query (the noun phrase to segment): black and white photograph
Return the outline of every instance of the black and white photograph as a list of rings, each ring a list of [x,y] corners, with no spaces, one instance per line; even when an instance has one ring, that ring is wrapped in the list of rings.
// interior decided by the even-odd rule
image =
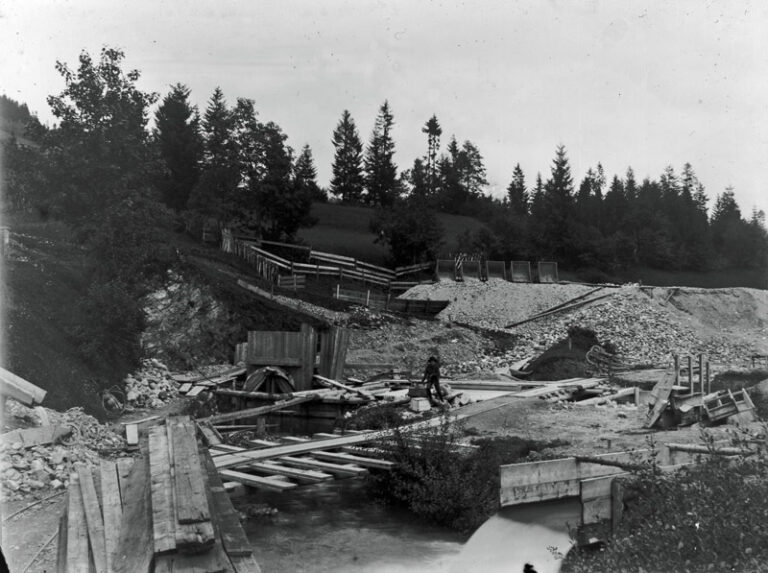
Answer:
[[[0,573],[768,573],[768,2],[746,0],[0,0]]]

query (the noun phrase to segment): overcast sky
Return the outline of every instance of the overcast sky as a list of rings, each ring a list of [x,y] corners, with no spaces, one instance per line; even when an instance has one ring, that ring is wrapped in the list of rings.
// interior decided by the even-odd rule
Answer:
[[[768,1],[536,1],[484,0],[457,2],[334,0],[265,0],[197,2],[162,0],[0,0],[0,92],[25,103],[44,121],[51,120],[44,97],[61,91],[64,83],[53,67],[57,59],[76,67],[78,53],[84,49],[96,55],[103,45],[117,46],[126,52],[126,67],[141,70],[140,88],[166,94],[170,85],[179,82],[191,87],[193,100],[202,110],[215,86],[219,85],[232,105],[237,97],[253,98],[261,119],[278,122],[296,150],[308,142],[313,150],[321,186],[328,183],[333,153],[331,134],[343,110],[348,108],[367,142],[379,105],[388,98],[395,118],[396,161],[402,170],[427,151],[426,137],[420,129],[434,112],[443,128],[442,149],[451,135],[475,142],[483,155],[494,194],[500,194],[509,182],[515,163],[520,163],[530,185],[539,171],[546,179],[557,144],[565,144],[577,184],[588,168],[601,162],[610,178],[632,166],[638,179],[657,177],[669,163],[679,172],[690,161],[712,200],[730,184],[746,216],[755,205],[768,213]]]

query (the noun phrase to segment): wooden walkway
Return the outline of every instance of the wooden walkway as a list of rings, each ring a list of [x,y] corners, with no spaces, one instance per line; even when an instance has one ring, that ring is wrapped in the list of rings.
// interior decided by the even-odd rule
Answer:
[[[66,506],[60,522],[56,571],[74,573],[93,571],[100,573],[169,573],[173,572],[218,573],[260,573],[261,569],[253,556],[251,547],[207,449],[199,448],[195,424],[187,417],[171,417],[162,425],[153,426],[140,436],[141,454],[135,458],[124,458],[113,461],[102,460],[98,468],[79,463],[71,475]]]

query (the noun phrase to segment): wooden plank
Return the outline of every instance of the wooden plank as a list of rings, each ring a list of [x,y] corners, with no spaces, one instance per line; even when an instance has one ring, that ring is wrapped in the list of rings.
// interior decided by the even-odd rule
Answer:
[[[104,522],[106,561],[107,571],[113,571],[113,561],[119,540],[119,535],[122,518],[122,508],[117,466],[115,462],[102,459],[100,463],[101,496]]]
[[[215,533],[211,521],[186,524],[179,524],[177,510],[178,499],[176,488],[172,486],[173,494],[172,500],[174,511],[174,521],[176,524],[176,543],[177,547],[180,551],[191,552],[198,552],[203,551],[213,546],[215,542]],[[167,423],[166,428],[168,436],[168,452],[170,463],[171,481],[175,484],[176,469],[174,461],[174,444],[172,438],[172,431],[171,424]]]
[[[210,446],[221,444],[223,439],[220,433],[209,424],[205,423],[198,423],[197,426],[202,434],[207,445]]]
[[[375,396],[370,393],[358,388],[352,387],[328,378],[319,375],[315,375],[314,378],[320,381],[321,383],[333,386],[359,395],[364,398],[371,400],[376,400]]]
[[[64,508],[59,523],[59,534],[57,542],[57,552],[56,569],[57,573],[67,573],[67,536],[68,524],[67,517],[69,501],[68,492],[64,502]]]
[[[672,391],[675,381],[676,376],[674,373],[666,372],[664,378],[654,386],[651,396],[653,401],[653,406],[646,416],[645,427],[650,428],[654,425],[667,405],[668,399]]]
[[[347,464],[341,465],[337,463],[326,462],[314,459],[310,457],[287,457],[278,458],[279,462],[289,466],[326,472],[343,477],[355,477],[367,474],[369,471],[361,467]]]
[[[126,492],[128,479],[131,473],[134,462],[134,458],[119,458],[117,461],[117,471],[120,495],[122,509],[124,510],[127,503]]]
[[[51,425],[40,427],[14,430],[0,435],[0,443],[4,445],[20,444],[20,448],[27,448],[39,445],[45,445],[55,443],[61,439],[71,434],[72,428],[67,426]]]
[[[263,489],[274,491],[283,491],[287,489],[291,489],[298,486],[294,483],[267,477],[258,476],[234,470],[219,470],[219,475],[223,478],[243,484],[254,488]]]
[[[314,483],[331,480],[333,476],[327,473],[318,471],[293,468],[274,461],[266,461],[264,462],[256,462],[248,464],[245,468],[268,475],[282,475],[286,477],[304,482]]]
[[[138,424],[131,423],[125,425],[126,441],[128,446],[137,447],[139,443],[139,439]]]
[[[120,529],[118,547],[113,560],[114,573],[149,573],[154,549],[151,528],[151,510],[150,483],[148,473],[148,463],[146,457],[142,456],[136,459],[126,480],[123,492],[123,517]]]
[[[263,573],[258,563],[253,555],[250,556],[231,556],[230,561],[234,569],[235,573]]]
[[[248,464],[253,461],[257,461],[284,456],[293,456],[317,451],[337,449],[346,446],[365,443],[388,437],[397,432],[409,433],[438,426],[443,422],[442,416],[429,419],[393,429],[369,431],[360,434],[346,435],[331,439],[321,440],[314,440],[305,443],[288,445],[258,450],[248,450],[239,452],[223,453],[213,457],[217,468],[222,469]],[[478,404],[473,405],[469,414],[466,409],[453,410],[449,416],[450,421],[459,421],[475,415],[491,411],[506,406],[505,402],[500,403]]]
[[[175,531],[175,519],[172,500],[173,496],[168,445],[168,437],[166,428],[162,426],[154,426],[149,433],[149,459],[154,549],[155,555],[176,550]]]
[[[42,403],[47,393],[46,391],[4,368],[0,367],[0,395],[12,398],[27,406],[32,406],[36,404]]]
[[[312,456],[322,460],[331,461],[348,464],[355,464],[359,466],[376,468],[381,469],[392,469],[396,464],[390,461],[364,457],[352,454],[335,452],[318,451],[310,453]]]
[[[259,439],[253,439],[246,442],[254,448],[263,448],[274,447],[282,445],[281,442]]]
[[[317,399],[315,394],[310,394],[297,397],[290,400],[282,401],[271,405],[237,411],[229,413],[217,415],[202,419],[202,421],[213,424],[261,415]]]
[[[210,511],[208,506],[203,478],[203,472],[199,457],[195,426],[188,418],[180,417],[171,417],[169,421],[171,430],[170,437],[173,444],[173,462],[175,471],[174,484],[176,499],[177,522],[183,524],[210,521]]]
[[[179,393],[183,394],[187,394],[192,388],[193,387],[192,383],[183,383],[179,388]]]
[[[78,473],[71,473],[70,478],[68,508],[67,549],[67,570],[72,572],[87,571],[89,567],[89,554],[88,531]]]
[[[573,457],[546,461],[503,465],[500,469],[501,484],[500,493],[502,507],[511,505],[577,496],[580,492],[580,482],[587,478],[612,475],[624,472],[621,468],[586,462],[579,462]],[[593,457],[613,462],[637,463],[637,457],[644,455],[646,450],[631,453],[623,452],[597,455]]]
[[[82,463],[76,464],[85,516],[89,542],[95,567],[96,573],[106,573],[107,567],[105,536],[103,517],[93,479],[93,475],[90,466]]]
[[[619,476],[628,475],[625,473],[619,473],[614,475],[589,478],[581,481],[580,486],[580,498],[582,506],[582,525],[587,525],[611,518],[611,483],[615,477]]]
[[[202,385],[197,385],[187,392],[187,397],[194,397],[206,390],[206,386]]]
[[[209,455],[202,453],[203,462],[207,476],[213,511],[214,524],[217,528],[225,551],[230,556],[247,556],[253,553],[251,545],[240,523],[239,518],[222,483],[214,464]]]

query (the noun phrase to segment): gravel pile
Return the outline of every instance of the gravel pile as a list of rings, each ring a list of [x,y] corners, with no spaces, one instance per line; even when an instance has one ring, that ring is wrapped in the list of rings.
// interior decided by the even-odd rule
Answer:
[[[593,329],[601,341],[613,343],[624,360],[637,363],[663,365],[671,364],[672,354],[691,354],[706,353],[712,362],[737,365],[745,362],[753,352],[751,345],[736,337],[719,334],[706,328],[662,301],[647,295],[638,286],[627,286],[616,290],[611,297],[573,311],[538,320],[509,330],[520,337],[517,344],[507,357],[511,362],[539,353],[567,335],[568,328],[573,325]]]
[[[589,286],[574,284],[550,284],[512,283],[499,279],[490,279],[486,282],[472,280],[460,283],[449,281],[443,281],[432,284],[418,285],[405,293],[401,298],[424,300],[448,300],[451,304],[436,316],[440,320],[471,324],[485,328],[502,328],[512,323],[517,322],[595,289]]]
[[[178,383],[171,378],[171,374],[166,366],[157,359],[143,360],[141,370],[127,376],[124,381],[126,399],[129,407],[148,408],[156,409],[164,406],[178,395]]]
[[[100,455],[108,455],[123,451],[125,447],[125,439],[110,428],[101,424],[93,417],[84,413],[81,408],[74,408],[62,413],[43,408],[45,420],[35,411],[8,399],[5,414],[6,424],[13,423],[32,427],[47,424],[71,427],[72,433],[59,444],[50,444],[23,448],[20,443],[0,443],[0,480],[3,498],[12,500],[25,498],[32,494],[41,495],[50,490],[59,490],[67,487],[74,464],[80,462],[98,464]]]

